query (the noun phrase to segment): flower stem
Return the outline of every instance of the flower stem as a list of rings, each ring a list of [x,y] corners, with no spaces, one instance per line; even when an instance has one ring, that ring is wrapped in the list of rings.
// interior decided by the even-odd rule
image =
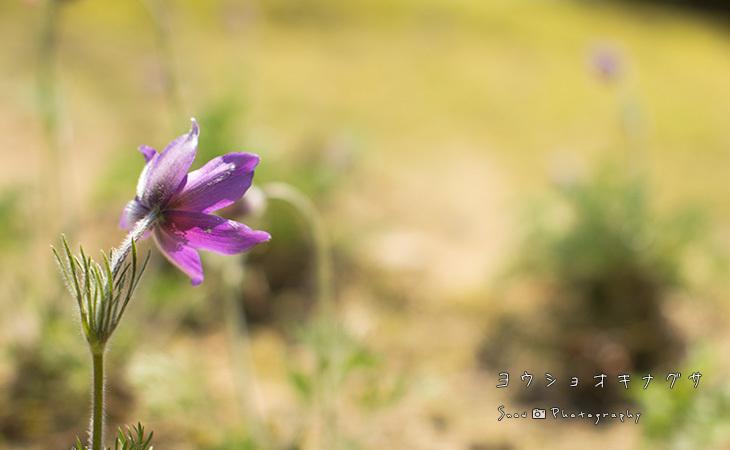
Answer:
[[[182,120],[184,108],[178,80],[176,75],[174,53],[173,51],[171,27],[168,13],[162,0],[142,0],[142,4],[146,7],[155,26],[157,50],[161,65],[164,89],[173,122],[177,123]]]
[[[138,241],[154,224],[160,214],[160,210],[153,210],[146,216],[138,221],[133,228],[127,235],[120,246],[112,251],[111,267],[113,275],[116,275],[122,266],[132,248],[132,243]]]
[[[316,394],[317,411],[316,418],[317,430],[320,435],[320,448],[329,449],[338,448],[339,436],[336,413],[336,406],[337,398],[334,365],[331,359],[336,356],[330,351],[335,343],[332,335],[329,331],[335,313],[333,300],[332,265],[328,239],[323,219],[313,202],[304,194],[287,183],[271,183],[264,186],[263,190],[268,198],[282,201],[288,204],[298,213],[309,228],[313,243],[316,268],[317,288],[317,314],[319,323],[314,326],[325,328],[316,332],[325,332],[325,337],[321,340],[317,339],[317,345],[323,346],[320,350],[324,350],[325,360],[319,363],[314,375],[317,385]]]
[[[105,410],[105,397],[104,355],[105,351],[103,346],[100,348],[92,348],[93,380],[92,405],[91,433],[90,440],[92,450],[102,450],[104,440]]]
[[[225,289],[224,303],[225,319],[233,369],[236,374],[235,381],[239,407],[245,417],[253,442],[263,445],[262,428],[255,395],[256,377],[245,310],[240,302],[239,289],[243,279],[243,261],[238,264],[226,264],[222,266],[221,271],[222,278]]]
[[[113,314],[111,306],[100,309],[105,316],[106,324],[102,327],[107,329],[106,336],[102,339],[89,341],[92,356],[93,378],[92,403],[92,412],[90,436],[91,450],[102,450],[104,440],[105,404],[104,399],[105,393],[104,359],[107,340],[120,320],[126,306],[126,300],[120,310],[115,310]],[[137,222],[134,227],[128,234],[120,246],[112,251],[110,269],[111,277],[113,281],[123,266],[132,248],[134,242],[141,238],[153,225],[159,215],[159,211],[154,210]],[[130,280],[130,294],[136,281]],[[109,297],[105,297],[107,302],[111,301]],[[134,257],[136,265],[136,254]],[[110,325],[113,319],[114,324]]]
[[[46,200],[43,206],[48,213],[46,217],[57,217],[63,215],[66,209],[62,206],[58,208],[63,197],[58,194],[63,192],[60,167],[62,166],[60,128],[61,119],[58,88],[57,61],[59,42],[60,14],[61,2],[55,1],[46,1],[43,22],[41,31],[39,52],[37,88],[39,107],[47,144],[47,153],[44,158],[45,165],[41,182],[44,189],[43,193]],[[53,224],[46,219],[41,226],[47,227]]]

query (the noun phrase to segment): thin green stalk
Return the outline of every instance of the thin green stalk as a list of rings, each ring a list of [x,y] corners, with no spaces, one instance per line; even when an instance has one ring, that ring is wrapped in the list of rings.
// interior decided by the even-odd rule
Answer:
[[[100,349],[92,347],[93,377],[92,411],[90,445],[92,450],[102,450],[104,440],[105,422],[105,413],[104,409],[105,403],[105,386],[104,363],[105,346],[102,345]]]
[[[315,326],[323,326],[316,333],[327,333],[323,338],[317,337],[315,341],[317,346],[322,345],[326,347],[323,355],[330,360],[323,364],[318,363],[314,373],[318,379],[316,391],[316,401],[319,414],[317,427],[323,436],[321,447],[325,449],[338,448],[338,428],[336,422],[336,410],[335,403],[336,399],[335,366],[332,359],[336,357],[331,351],[332,337],[329,327],[334,315],[332,272],[332,264],[328,238],[322,217],[314,204],[305,194],[286,183],[271,183],[264,186],[263,190],[267,198],[282,201],[291,206],[300,216],[308,227],[311,235],[316,268],[317,290],[317,320],[322,321]],[[318,354],[323,349],[317,349]]]
[[[239,287],[243,277],[243,261],[239,264],[225,264],[222,269],[222,276],[226,290],[224,301],[225,315],[233,369],[236,374],[235,381],[239,406],[244,416],[254,442],[262,444],[262,432],[260,419],[255,399],[255,389],[256,377],[253,364],[253,360],[245,311],[238,299]]]
[[[184,109],[177,76],[176,75],[174,54],[170,29],[169,17],[163,0],[141,0],[143,5],[147,8],[155,28],[155,34],[159,58],[162,70],[163,84],[165,93],[169,106],[173,123],[179,123],[183,118]]]
[[[626,146],[624,163],[627,171],[627,177],[632,180],[642,180],[648,175],[647,156],[646,150],[647,142],[647,136],[646,119],[640,99],[636,94],[635,83],[636,77],[634,73],[628,72],[613,83],[615,95],[617,99],[619,122]]]
[[[64,223],[68,216],[67,209],[63,203],[62,162],[62,149],[61,128],[62,116],[60,112],[60,101],[58,89],[57,60],[59,45],[59,32],[62,6],[62,2],[55,0],[45,0],[42,26],[40,32],[40,44],[38,50],[37,94],[39,107],[47,142],[45,162],[41,184],[45,201],[43,207],[46,212],[45,217],[60,217]],[[40,226],[46,229],[55,224],[45,219]]]

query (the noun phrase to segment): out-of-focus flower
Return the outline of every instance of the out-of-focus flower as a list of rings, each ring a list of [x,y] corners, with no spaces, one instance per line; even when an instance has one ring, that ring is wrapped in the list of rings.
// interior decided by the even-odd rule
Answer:
[[[270,240],[270,235],[263,231],[256,231],[238,222],[220,217],[209,213],[230,205],[242,197],[250,186],[259,157],[250,153],[238,152],[216,157],[199,169],[188,173],[196,155],[200,128],[193,118],[191,132],[174,140],[160,153],[151,147],[143,146],[139,148],[147,162],[139,178],[135,199],[127,204],[122,214],[120,226],[129,230],[141,219],[150,219],[151,227],[144,237],[152,233],[157,246],[170,261],[190,277],[193,285],[199,285],[204,279],[198,250],[205,250],[223,254],[237,254],[249,250],[257,244]]]
[[[605,45],[600,45],[593,49],[590,58],[590,65],[592,70],[602,79],[607,82],[614,82],[621,76],[623,59],[618,49]]]

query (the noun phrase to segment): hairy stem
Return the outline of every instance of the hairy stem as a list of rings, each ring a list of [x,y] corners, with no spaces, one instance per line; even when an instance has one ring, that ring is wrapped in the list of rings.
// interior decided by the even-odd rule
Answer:
[[[153,225],[160,215],[160,210],[153,210],[146,216],[137,222],[131,231],[129,232],[120,246],[112,251],[111,270],[114,275],[118,273],[132,248],[132,243],[138,241]]]
[[[121,306],[121,310],[112,314],[112,305],[107,302],[112,302],[115,279],[122,268],[134,244],[138,240],[152,227],[159,216],[159,211],[154,210],[137,222],[133,228],[128,234],[120,246],[112,251],[111,262],[107,262],[107,272],[111,277],[107,284],[101,281],[102,275],[98,275],[98,286],[106,285],[108,290],[102,297],[108,304],[99,306],[101,313],[106,321],[105,328],[108,334],[105,338],[94,341],[89,341],[92,356],[93,376],[92,403],[92,412],[90,436],[91,450],[102,450],[104,438],[105,404],[104,400],[105,392],[104,359],[107,340],[118,323],[126,306],[126,302]],[[135,281],[130,279],[130,292],[134,287]],[[135,253],[133,265],[137,266]],[[112,318],[115,323],[111,326]]]
[[[92,405],[91,431],[90,442],[92,450],[102,450],[104,439],[105,411],[105,386],[104,361],[105,347],[99,348],[92,348],[93,378]]]

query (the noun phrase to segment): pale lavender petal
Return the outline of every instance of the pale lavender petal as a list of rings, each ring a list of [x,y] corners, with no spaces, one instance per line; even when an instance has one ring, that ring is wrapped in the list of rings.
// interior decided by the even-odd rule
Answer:
[[[149,178],[150,170],[153,165],[155,161],[160,155],[156,153],[151,156],[147,163],[145,165],[140,175],[136,189],[136,198],[138,199],[142,198],[145,194],[147,187]],[[147,159],[147,154],[145,154],[145,158]]]
[[[141,219],[146,216],[149,211],[149,209],[142,205],[137,201],[137,200],[133,200],[128,202],[123,211],[120,221],[120,228],[127,229],[131,229],[137,221]]]
[[[149,163],[153,158],[153,157],[157,155],[157,151],[153,148],[148,146],[140,146],[138,151],[142,152],[145,158],[147,163]]]
[[[226,207],[241,198],[250,186],[254,175],[254,170],[259,161],[259,157],[255,154],[239,152],[240,153],[230,153],[213,159],[199,169],[189,173],[185,185],[172,196],[168,204],[168,209],[194,211],[206,213]]]
[[[243,224],[217,216],[197,212],[172,210],[164,213],[165,219],[159,225],[167,234],[175,237],[186,245],[199,250],[205,250],[223,254],[237,254],[249,250],[257,244],[269,240],[270,236],[267,232],[253,230]]]
[[[194,160],[196,155],[199,133],[199,128],[194,119],[191,130],[187,135],[181,136],[172,142],[158,155],[154,155],[143,172],[140,181],[143,193],[139,196],[139,184],[138,187],[138,194],[141,203],[149,207],[163,207],[185,179],[186,175]]]
[[[189,246],[182,236],[176,233],[168,233],[165,228],[155,227],[154,238],[163,255],[173,264],[191,278],[191,284],[194,286],[199,285],[204,279],[202,267],[199,254],[196,250]]]
[[[149,172],[155,159],[158,157],[158,153],[154,148],[147,146],[142,146],[138,148],[143,154],[146,160],[146,164],[140,176],[138,181],[136,193],[138,198],[141,198],[144,194],[148,180]]]

